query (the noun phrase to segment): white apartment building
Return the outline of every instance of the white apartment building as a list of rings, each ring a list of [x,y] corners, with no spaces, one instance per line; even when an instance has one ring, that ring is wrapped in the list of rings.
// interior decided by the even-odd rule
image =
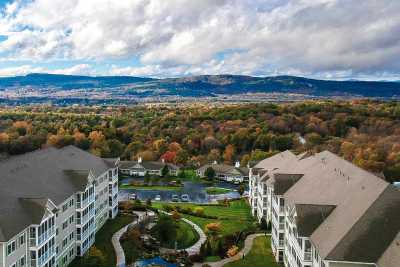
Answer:
[[[75,257],[83,255],[94,243],[96,231],[100,229],[109,218],[115,218],[118,212],[118,159],[102,159],[72,146],[68,146],[61,149],[48,148],[17,156],[12,157],[0,163],[0,267],[38,267],[67,266]]]
[[[271,247],[277,261],[289,267],[400,267],[400,190],[382,179],[327,151],[310,156],[306,154],[295,155],[288,150],[260,162],[250,170],[249,185],[249,201],[252,208],[252,212],[260,221],[262,217],[271,224]]]

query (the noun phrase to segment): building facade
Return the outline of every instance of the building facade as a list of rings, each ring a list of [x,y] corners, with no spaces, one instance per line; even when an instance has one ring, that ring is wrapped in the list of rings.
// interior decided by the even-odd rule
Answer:
[[[179,167],[173,164],[162,161],[143,161],[141,157],[136,161],[121,161],[119,164],[119,169],[122,174],[133,176],[144,177],[145,175],[156,176],[162,176],[162,172],[165,167],[169,168],[168,169],[168,174],[172,176],[177,176],[179,172]]]
[[[196,174],[201,177],[206,177],[205,173],[208,168],[212,168],[215,172],[215,177],[218,179],[230,182],[235,182],[239,183],[243,182],[248,181],[249,173],[249,169],[246,167],[240,167],[240,163],[236,162],[235,166],[233,166],[225,164],[219,164],[215,162],[211,164],[207,164],[202,166],[196,170]]]
[[[72,146],[68,146],[61,149],[49,148],[10,158],[0,163],[1,176],[0,181],[0,267],[22,267],[27,266],[38,267],[67,266],[75,257],[84,255],[93,244],[95,239],[95,234],[104,224],[108,219],[115,218],[118,212],[118,159],[102,159]]]
[[[249,200],[253,215],[260,221],[264,218],[271,226],[271,247],[276,260],[289,267],[395,267],[400,265],[400,190],[382,179],[327,151],[312,155],[305,154],[295,155],[289,151],[285,151],[262,161],[250,169],[249,182]]]

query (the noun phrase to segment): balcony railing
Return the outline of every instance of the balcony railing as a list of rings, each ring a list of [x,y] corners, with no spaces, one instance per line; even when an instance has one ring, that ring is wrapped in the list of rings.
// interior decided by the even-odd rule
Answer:
[[[39,265],[40,266],[44,264],[52,255],[53,257],[54,251],[55,253],[54,247],[50,247],[48,251],[43,254],[42,255],[39,259],[38,261]]]
[[[55,228],[53,227],[49,229],[46,232],[39,236],[38,241],[38,246],[40,246],[42,244],[52,236],[55,232]]]
[[[311,261],[312,257],[311,254],[312,256],[311,252],[305,252],[304,255],[304,261]]]
[[[283,247],[284,245],[284,240],[279,240],[279,247]]]
[[[86,208],[87,205],[94,201],[95,201],[95,194],[94,194],[90,196],[82,202],[76,202],[77,208],[77,209],[81,209]]]

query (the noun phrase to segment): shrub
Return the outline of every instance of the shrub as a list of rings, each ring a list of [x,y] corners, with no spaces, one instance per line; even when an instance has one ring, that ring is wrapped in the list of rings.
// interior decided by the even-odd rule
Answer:
[[[166,212],[170,212],[174,210],[174,207],[170,205],[166,204],[164,204],[163,206],[162,204],[162,209],[166,211]]]
[[[228,250],[227,255],[228,257],[232,257],[236,255],[239,251],[239,248],[237,246],[233,246]]]
[[[194,210],[194,214],[197,216],[201,217],[204,216],[204,209],[200,207],[196,207]]]

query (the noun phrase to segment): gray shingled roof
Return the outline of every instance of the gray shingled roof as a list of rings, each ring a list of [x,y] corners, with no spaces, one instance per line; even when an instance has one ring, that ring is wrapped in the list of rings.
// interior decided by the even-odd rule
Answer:
[[[389,185],[365,212],[346,234],[329,254],[326,258],[329,260],[376,263],[393,241],[400,230],[400,194],[393,186]],[[397,253],[400,254],[400,249]]]
[[[140,163],[137,161],[122,161],[119,163],[119,167],[122,169],[128,169],[132,168],[136,165],[141,166],[140,168],[136,168],[134,169],[147,170],[160,170],[166,166],[166,165],[171,169],[177,170],[179,167],[173,164],[169,163],[164,163],[160,161],[143,161]]]
[[[206,164],[199,168],[198,170],[203,171],[210,167],[214,169],[216,173],[221,173],[234,174],[238,173],[243,176],[248,176],[249,174],[249,169],[245,167],[236,168],[235,166],[224,164]]]
[[[85,175],[91,170],[94,176],[98,176],[108,170],[109,166],[104,160],[84,151],[72,146],[68,146],[61,149],[48,148],[17,156],[14,156],[6,160],[0,162],[0,241],[6,241],[24,229],[39,218],[43,209],[37,202],[27,201],[29,199],[41,199],[42,203],[49,198],[54,204],[58,205],[62,203],[84,185],[86,181]],[[35,207],[31,213],[26,211],[28,206]]]
[[[313,232],[310,236],[312,242],[317,248],[320,255],[323,259],[338,260],[353,260],[358,259],[364,262],[378,260],[395,236],[399,226],[395,218],[387,221],[386,228],[394,229],[392,233],[379,235],[368,227],[369,216],[374,217],[377,221],[379,217],[374,211],[373,205],[381,196],[389,186],[387,182],[327,151],[301,159],[275,171],[283,173],[304,173],[303,177],[290,188],[284,195],[287,205],[305,204],[337,206],[329,215]],[[381,210],[390,209],[389,202],[381,201]],[[357,250],[350,246],[359,244],[364,251]],[[377,227],[378,232],[384,232],[384,227]],[[379,238],[378,246],[371,245]],[[355,231],[356,225],[360,225],[359,232]],[[371,212],[376,215],[367,215]],[[362,234],[364,239],[360,242]],[[363,253],[370,253],[364,256]],[[395,196],[396,191],[392,191]]]
[[[296,221],[297,229],[299,236],[304,237],[309,237],[323,222],[330,214],[336,206],[330,205],[324,205],[302,204],[295,204],[296,215],[297,213]]]

